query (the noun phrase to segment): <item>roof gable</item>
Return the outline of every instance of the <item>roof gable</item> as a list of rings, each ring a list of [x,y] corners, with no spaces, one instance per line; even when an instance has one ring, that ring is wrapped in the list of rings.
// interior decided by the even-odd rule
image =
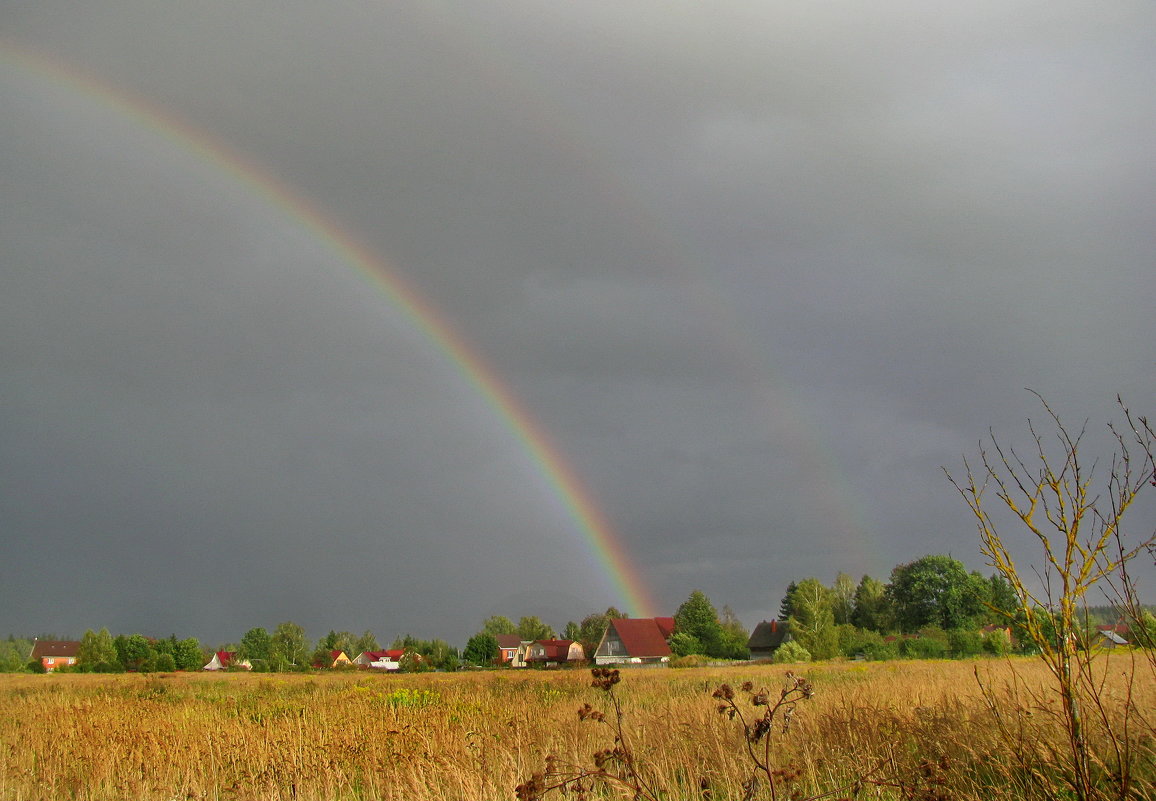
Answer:
[[[673,627],[673,618],[623,618],[610,620],[611,628],[617,636],[628,656],[642,658],[669,656],[672,655],[663,632],[663,625],[658,622],[662,620],[669,620],[671,631]]]

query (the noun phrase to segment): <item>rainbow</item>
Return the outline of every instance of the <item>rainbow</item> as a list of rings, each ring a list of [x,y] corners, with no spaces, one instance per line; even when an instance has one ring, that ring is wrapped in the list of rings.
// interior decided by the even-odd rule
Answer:
[[[50,58],[0,38],[0,61],[86,96],[92,97],[143,127],[171,141],[219,171],[223,171],[316,237],[381,293],[415,330],[434,346],[502,421],[551,488],[584,539],[629,613],[637,617],[654,617],[656,608],[647,585],[618,536],[585,485],[547,433],[485,360],[421,294],[357,237],[295,189],[221,141],[169,111],[77,69],[56,58]]]

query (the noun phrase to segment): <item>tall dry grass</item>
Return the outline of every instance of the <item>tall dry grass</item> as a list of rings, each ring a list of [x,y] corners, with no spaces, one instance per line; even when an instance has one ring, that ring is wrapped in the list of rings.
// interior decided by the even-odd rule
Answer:
[[[305,676],[231,674],[0,676],[0,799],[167,799],[506,799],[552,755],[561,763],[588,764],[593,753],[610,745],[610,729],[577,718],[582,704],[605,707],[606,694],[591,687],[588,671],[508,671],[470,674],[397,676],[358,673]],[[879,768],[859,790],[861,798],[959,799],[1052,798],[1057,794],[1046,773],[1048,749],[1062,737],[1043,694],[1034,701],[1027,691],[1047,686],[1037,662],[992,660],[972,662],[904,662],[824,665],[804,668],[815,695],[800,705],[789,735],[775,734],[775,763],[798,775],[784,790],[810,794],[849,785],[872,769]],[[718,669],[625,671],[615,691],[624,706],[628,742],[650,783],[671,798],[702,798],[705,786],[712,801],[741,798],[750,770],[739,725],[719,714],[711,692],[721,683],[750,681],[775,691],[783,684],[786,666],[752,665]],[[1126,655],[1102,659],[1107,690],[1123,699]],[[1135,757],[1142,764],[1156,762],[1152,738],[1135,731]],[[1156,709],[1156,687],[1149,681],[1132,689],[1137,703]]]

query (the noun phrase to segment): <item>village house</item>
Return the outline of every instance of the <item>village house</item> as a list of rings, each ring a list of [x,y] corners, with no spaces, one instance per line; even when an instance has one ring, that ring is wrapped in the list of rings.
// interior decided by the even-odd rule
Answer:
[[[1119,622],[1115,624],[1097,624],[1094,645],[1098,647],[1110,649],[1130,644],[1130,628],[1127,623]]]
[[[321,668],[330,668],[349,667],[353,665],[353,661],[342,650],[333,650],[329,652],[328,662],[316,663],[312,667]]]
[[[367,651],[360,654],[352,660],[352,664],[365,668],[393,671],[400,670],[400,661],[404,653],[403,649]]]
[[[526,667],[528,650],[533,641],[522,640],[518,634],[498,634],[496,638],[499,649],[499,655],[496,662],[499,666],[506,665],[517,668]]]
[[[46,672],[51,672],[60,667],[72,665],[77,662],[80,646],[80,641],[64,641],[42,640],[36,639],[30,657],[30,661],[38,661],[44,668]]]
[[[584,650],[579,642],[568,640],[551,639],[536,641],[530,644],[525,660],[528,663],[549,667],[575,663],[585,661]]]
[[[747,644],[751,660],[768,659],[772,658],[775,650],[785,642],[791,639],[788,622],[779,620],[761,621],[753,631]]]
[[[594,660],[597,665],[618,664],[664,664],[669,662],[672,654],[667,642],[674,631],[674,619],[670,617],[654,618],[612,619],[595,652]]]
[[[217,671],[229,669],[230,667],[239,668],[246,670],[252,670],[252,663],[247,659],[243,659],[239,661],[235,661],[236,656],[235,652],[220,651],[215,653],[209,663],[204,666],[203,670]]]

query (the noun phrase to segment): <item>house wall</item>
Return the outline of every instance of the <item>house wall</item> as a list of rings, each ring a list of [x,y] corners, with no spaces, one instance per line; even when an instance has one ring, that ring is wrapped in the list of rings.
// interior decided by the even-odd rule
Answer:
[[[51,672],[59,667],[73,665],[77,661],[75,657],[55,656],[46,656],[41,658],[42,665],[47,672]]]

